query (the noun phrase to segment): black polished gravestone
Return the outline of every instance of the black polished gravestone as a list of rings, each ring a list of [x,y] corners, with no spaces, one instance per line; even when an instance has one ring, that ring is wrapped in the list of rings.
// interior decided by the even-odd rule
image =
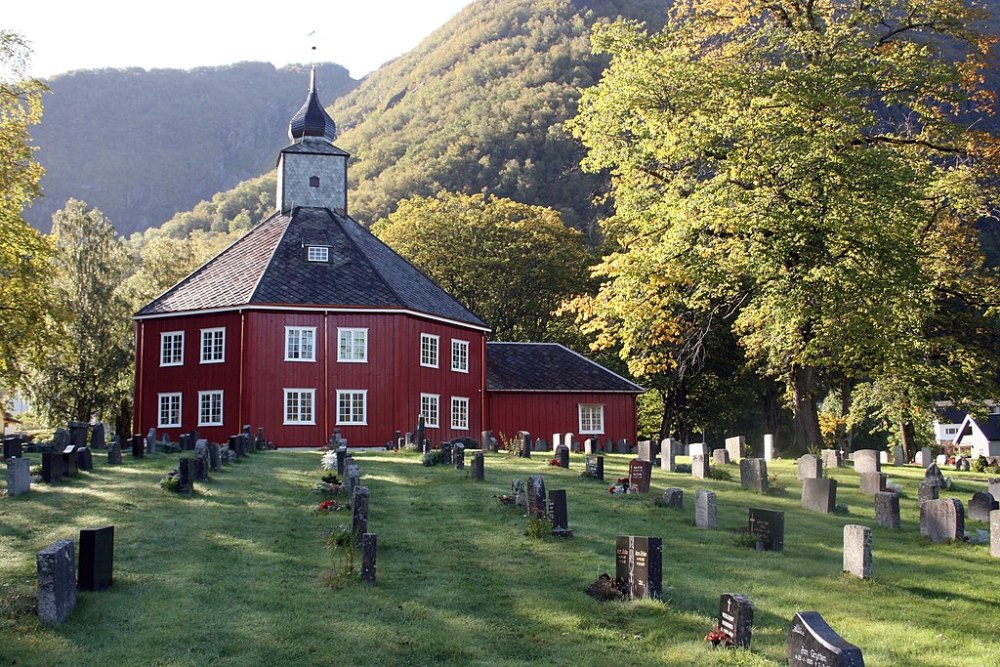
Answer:
[[[377,556],[377,534],[369,533],[365,532],[361,537],[362,562],[361,571],[361,578],[364,583],[374,586],[376,582]]]
[[[131,449],[133,458],[143,458],[145,453],[144,440],[141,435],[133,435],[131,439]]]
[[[864,667],[864,658],[860,648],[846,641],[829,626],[817,611],[798,612],[792,620],[787,643],[787,655],[789,667]]]
[[[336,451],[335,454],[337,466],[337,475],[343,477],[346,470],[346,464],[347,450],[346,446],[339,446]]]
[[[520,432],[519,435],[521,439],[521,446],[519,456],[525,458],[531,458],[532,439],[530,433],[526,432]]]
[[[527,487],[527,507],[529,519],[540,519],[545,517],[547,508],[546,501],[546,491],[543,478],[539,475],[533,475],[528,478]]]
[[[77,456],[76,449],[73,445],[69,445],[62,451],[61,455],[63,471],[63,476],[68,477],[78,475]]]
[[[472,478],[476,481],[484,481],[484,455],[482,451],[473,452],[472,467]]]
[[[784,512],[755,508],[749,508],[749,531],[756,539],[756,547],[758,551],[783,551],[784,526]]]
[[[121,445],[119,437],[115,434],[107,450],[107,455],[108,463],[112,465],[121,465],[122,463]]]
[[[77,587],[82,590],[97,591],[109,587],[113,581],[113,560],[114,526],[110,525],[97,528],[81,529],[80,534],[80,546],[77,583]]]
[[[636,459],[629,462],[629,488],[635,488],[637,492],[647,493],[649,490],[651,478],[652,462]]]
[[[105,448],[106,444],[104,424],[100,422],[94,424],[91,430],[90,447],[94,450],[101,450]]]
[[[604,456],[588,456],[586,459],[586,472],[588,476],[599,481],[604,481]]]
[[[662,598],[662,539],[656,537],[616,536],[616,571],[615,584],[619,591],[628,599],[636,599],[648,597],[658,599]]]
[[[90,448],[85,446],[77,449],[76,452],[76,462],[78,470],[87,471],[93,471],[93,457]]]
[[[567,496],[565,490],[552,490],[549,494],[551,506],[551,510],[550,514],[553,527],[552,533],[554,536],[565,537],[572,536],[572,532],[568,528]]]
[[[194,490],[195,468],[195,460],[185,457],[179,459],[179,464],[178,468],[179,476],[179,482],[178,493],[192,494]]]
[[[570,449],[565,445],[561,445],[556,448],[556,459],[558,460],[559,466],[564,469],[568,469],[570,460]]]
[[[754,609],[752,601],[744,595],[725,593],[720,596],[718,626],[727,637],[727,644],[739,648],[749,649],[751,643]]]
[[[453,449],[453,464],[456,470],[464,469],[465,465],[465,446],[461,443],[455,443]]]
[[[440,444],[441,460],[442,464],[447,465],[452,465],[452,459],[453,447],[452,443],[448,442],[444,442]]]
[[[23,440],[18,436],[7,436],[3,438],[3,461],[12,458],[23,458]]]
[[[53,484],[57,484],[61,482],[63,477],[63,466],[60,453],[56,452],[42,452],[42,478],[45,483]]]

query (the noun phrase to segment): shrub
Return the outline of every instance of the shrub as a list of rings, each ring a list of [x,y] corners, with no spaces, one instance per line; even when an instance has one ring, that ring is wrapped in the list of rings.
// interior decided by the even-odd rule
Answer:
[[[977,459],[972,462],[971,467],[972,471],[979,473],[985,472],[988,466],[988,461],[985,456],[980,455]]]
[[[709,468],[708,475],[709,478],[719,480],[728,481],[732,479],[731,474],[727,471],[715,466]]]
[[[532,538],[542,538],[551,534],[553,527],[551,520],[547,517],[533,518],[528,520],[526,535]]]
[[[441,450],[431,450],[424,453],[422,461],[424,466],[434,466],[439,464],[443,461],[443,456]]]

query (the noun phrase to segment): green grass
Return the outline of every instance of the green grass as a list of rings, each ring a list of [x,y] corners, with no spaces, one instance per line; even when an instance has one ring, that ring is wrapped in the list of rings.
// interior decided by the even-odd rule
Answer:
[[[1000,589],[996,584],[999,561],[989,557],[986,545],[930,544],[920,537],[916,492],[923,470],[887,468],[891,480],[904,484],[901,532],[875,528],[871,500],[857,493],[857,475],[846,469],[834,471],[848,515],[820,515],[800,510],[794,462],[771,462],[785,493],[761,497],[739,489],[737,465],[728,466],[734,481],[700,480],[655,469],[650,495],[609,496],[605,485],[578,477],[583,457],[573,456],[570,471],[547,466],[548,456],[525,460],[488,454],[484,484],[448,467],[423,467],[416,454],[355,454],[371,492],[369,528],[379,536],[378,585],[373,589],[352,580],[335,590],[324,584],[335,563],[323,541],[326,531],[350,520],[346,512],[316,514],[320,455],[310,452],[267,452],[227,467],[189,498],[165,493],[156,484],[178,456],[161,454],[111,468],[97,455],[97,468],[60,486],[33,485],[31,494],[0,500],[0,665],[252,665],[263,664],[492,665],[783,665],[789,620],[796,611],[816,610],[847,639],[863,648],[867,666],[1000,665]],[[55,628],[40,625],[35,614],[35,553],[56,539],[77,538],[80,528],[111,523],[116,527],[115,586],[100,593],[83,592],[68,622]],[[663,537],[664,602],[598,603],[582,592],[601,572],[613,573],[616,533]],[[567,488],[572,540],[526,537],[526,519],[518,511],[498,506],[493,496],[509,490],[511,478],[543,473],[548,489]],[[712,651],[701,638],[715,623],[720,593],[744,592],[756,605],[752,651]],[[785,510],[785,552],[759,553],[736,545],[731,531],[745,525],[748,505]],[[841,574],[842,529],[847,522],[873,526],[874,580],[860,581]],[[708,531],[693,527],[694,491],[700,487],[717,492],[719,529]],[[654,507],[653,500],[669,485],[685,489],[682,511]],[[967,500],[981,485],[969,474],[952,473],[957,487],[945,495]],[[605,478],[626,476],[628,456],[608,456]],[[988,527],[969,521],[967,529]]]

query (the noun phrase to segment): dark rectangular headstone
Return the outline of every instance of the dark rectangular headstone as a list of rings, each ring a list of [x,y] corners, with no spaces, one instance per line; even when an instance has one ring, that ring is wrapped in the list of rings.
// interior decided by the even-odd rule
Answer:
[[[552,490],[549,495],[551,503],[552,509],[551,515],[552,519],[553,529],[568,529],[567,497],[565,490]]]
[[[453,462],[455,469],[464,469],[465,465],[465,446],[459,442],[453,445]]]
[[[87,437],[89,428],[89,424],[85,422],[69,422],[70,444],[75,448],[86,446],[87,442]]]
[[[570,453],[569,447],[565,445],[561,445],[556,448],[556,457],[559,462],[559,466],[564,469],[569,469]]]
[[[178,491],[181,493],[192,494],[194,490],[195,470],[195,461],[190,458],[184,457],[179,459],[179,486]]]
[[[448,442],[443,442],[440,447],[442,464],[447,465],[452,465],[453,460],[453,447],[452,443]]]
[[[346,467],[347,447],[338,447],[336,451],[337,471],[338,476],[342,477],[345,473]]]
[[[95,450],[102,450],[106,445],[104,424],[100,422],[93,424],[91,432],[90,447]]]
[[[729,644],[737,648],[749,649],[751,644],[754,609],[752,601],[744,595],[727,593],[720,596],[718,626],[727,637]]]
[[[77,585],[79,589],[94,591],[105,589],[112,584],[113,574],[114,526],[109,525],[97,528],[81,529],[80,534],[80,550]]]
[[[63,472],[62,455],[58,452],[42,452],[42,478],[44,482],[51,484],[57,484],[61,482],[63,477]]]
[[[670,487],[665,490],[662,499],[663,506],[675,509],[683,509],[683,489],[675,487]]]
[[[3,438],[3,461],[12,458],[23,458],[23,444],[22,439],[18,436],[7,436]]]
[[[860,648],[846,641],[829,626],[818,612],[798,612],[792,620],[787,643],[787,655],[789,667],[864,667],[864,659]]]
[[[89,471],[93,471],[93,459],[92,452],[89,447],[84,446],[76,450],[76,462],[78,470]]]
[[[210,442],[208,443],[209,465],[210,470],[214,472],[221,472],[221,465],[220,446],[216,443]]]
[[[45,624],[59,624],[65,621],[77,603],[76,585],[74,574],[74,545],[72,540],[65,539],[52,543],[36,554],[38,589],[38,613],[40,621]]]
[[[652,537],[616,536],[616,586],[627,599],[638,599],[648,597],[658,599],[662,598],[662,538]]]
[[[543,518],[546,514],[546,491],[543,478],[539,475],[533,475],[528,478],[527,487],[527,506],[529,518],[536,519]]]
[[[67,477],[78,475],[77,457],[76,448],[71,445],[64,449],[61,455],[63,470],[63,475]]]
[[[122,465],[122,460],[121,443],[119,438],[116,434],[112,440],[111,444],[108,446],[107,453],[108,463],[112,465]]]
[[[629,462],[629,488],[635,488],[638,492],[645,493],[649,491],[651,478],[652,462],[636,459]]]
[[[828,478],[807,478],[802,480],[801,507],[813,511],[823,513],[832,513],[836,507],[837,480]]]
[[[532,439],[530,433],[526,432],[520,432],[521,443],[520,456],[524,458],[531,458]]]
[[[374,586],[376,582],[377,542],[377,534],[369,533],[365,532],[361,537],[362,562],[361,571],[361,578],[364,583]]]
[[[742,488],[758,493],[767,493],[769,490],[769,482],[767,474],[767,466],[764,458],[745,458],[740,460],[740,475]]]
[[[472,476],[475,481],[484,481],[484,455],[482,451],[473,452],[472,467]]]
[[[604,456],[588,456],[586,459],[586,467],[587,473],[590,477],[599,481],[604,481]]]
[[[749,508],[749,532],[756,538],[758,551],[783,551],[784,526],[784,512],[757,508]]]
[[[135,458],[143,458],[145,452],[143,439],[141,435],[133,435],[131,441],[132,456]]]
[[[352,493],[352,533],[356,539],[360,539],[363,534],[368,532],[368,516],[370,491],[367,486],[353,486]]]

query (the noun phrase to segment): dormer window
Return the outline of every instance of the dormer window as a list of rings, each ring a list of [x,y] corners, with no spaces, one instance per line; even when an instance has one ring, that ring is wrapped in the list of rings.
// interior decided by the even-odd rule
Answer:
[[[307,246],[307,260],[311,262],[329,262],[329,248],[325,246]]]
[[[309,180],[309,186],[314,188],[318,188],[320,185],[320,178],[317,176],[311,176]]]

